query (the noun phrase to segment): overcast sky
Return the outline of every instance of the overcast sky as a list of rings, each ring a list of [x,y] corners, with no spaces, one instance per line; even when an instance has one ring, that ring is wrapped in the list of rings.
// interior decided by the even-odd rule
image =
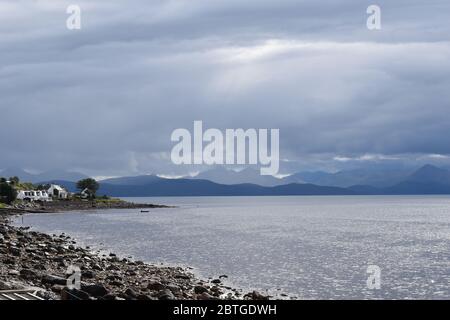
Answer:
[[[195,171],[199,168],[174,166],[170,160],[172,130],[179,128],[192,128],[194,120],[202,120],[206,128],[280,128],[281,173],[317,168],[335,169],[350,164],[400,161],[447,162],[450,145],[450,2],[446,0],[335,1],[267,0],[112,0],[106,1],[0,0],[0,169],[14,166],[39,171],[54,168],[76,170],[97,176],[112,176],[143,173],[182,174]],[[366,28],[367,8],[371,3],[381,6],[382,30],[371,31]],[[68,30],[66,8],[70,3],[81,6],[81,30]]]

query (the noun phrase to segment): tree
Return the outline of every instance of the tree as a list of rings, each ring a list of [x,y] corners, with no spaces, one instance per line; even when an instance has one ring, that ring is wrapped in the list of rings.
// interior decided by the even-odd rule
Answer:
[[[10,183],[14,185],[18,185],[20,181],[19,177],[15,176],[14,177],[10,177],[9,179]]]
[[[95,194],[99,188],[99,184],[96,180],[91,178],[86,178],[88,179],[85,179],[78,181],[76,185],[79,190],[82,191],[86,189],[88,189],[95,197]]]
[[[17,196],[17,192],[12,186],[5,182],[0,182],[0,202],[4,203],[9,204],[15,200]]]

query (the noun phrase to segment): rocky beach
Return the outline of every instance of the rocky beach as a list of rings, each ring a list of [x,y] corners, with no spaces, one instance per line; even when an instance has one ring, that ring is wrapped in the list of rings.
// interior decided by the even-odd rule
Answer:
[[[40,212],[60,212],[74,210],[85,210],[115,208],[144,208],[148,209],[165,206],[135,204],[123,202],[72,203],[67,201],[41,205],[29,205],[22,207],[13,207],[0,209],[0,290],[25,289],[36,289],[37,295],[44,299],[55,300],[170,300],[248,299],[265,300],[267,297],[255,291],[246,294],[236,289],[226,286],[222,282],[226,275],[220,276],[214,279],[204,280],[195,277],[190,268],[156,265],[117,256],[113,253],[101,253],[88,247],[80,247],[68,234],[48,234],[32,231],[27,227],[15,227],[10,224],[10,219],[13,215]],[[67,287],[67,278],[72,274],[68,271],[75,267],[80,271],[81,281],[78,288]]]

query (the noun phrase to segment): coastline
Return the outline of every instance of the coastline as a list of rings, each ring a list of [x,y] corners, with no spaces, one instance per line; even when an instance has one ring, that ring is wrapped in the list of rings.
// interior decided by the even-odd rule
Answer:
[[[181,300],[244,299],[265,300],[269,298],[255,291],[244,294],[237,289],[226,286],[221,282],[226,275],[216,279],[206,280],[199,279],[191,272],[189,267],[163,266],[119,257],[112,252],[108,255],[92,251],[90,247],[82,248],[67,234],[53,235],[32,231],[27,227],[15,227],[10,224],[10,217],[28,213],[49,212],[63,212],[79,210],[135,208],[139,209],[170,208],[165,206],[132,203],[122,201],[97,205],[63,202],[56,202],[51,205],[40,206],[29,205],[25,208],[4,208],[0,210],[0,290],[25,289],[31,288],[37,290],[40,297],[44,299],[57,300],[61,299],[120,300]],[[79,289],[67,289],[67,270],[74,266],[79,267],[81,274],[81,285]]]

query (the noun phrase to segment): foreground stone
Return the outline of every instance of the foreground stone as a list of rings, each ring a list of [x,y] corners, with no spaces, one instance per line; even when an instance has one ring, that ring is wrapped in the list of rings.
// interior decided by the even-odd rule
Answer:
[[[222,286],[221,281],[214,281],[208,282],[197,279],[186,268],[160,266],[119,258],[115,254],[103,255],[85,248],[77,247],[72,239],[64,234],[52,236],[9,225],[5,216],[0,214],[0,290],[6,289],[41,288],[40,295],[46,299],[63,299],[76,300],[80,299],[105,300],[155,300],[196,299],[207,300],[220,298],[225,299],[238,299],[242,297],[249,299],[264,299],[265,297],[254,292],[245,296],[237,290]],[[81,286],[77,289],[67,287],[67,271],[69,266],[75,266],[81,270]]]

